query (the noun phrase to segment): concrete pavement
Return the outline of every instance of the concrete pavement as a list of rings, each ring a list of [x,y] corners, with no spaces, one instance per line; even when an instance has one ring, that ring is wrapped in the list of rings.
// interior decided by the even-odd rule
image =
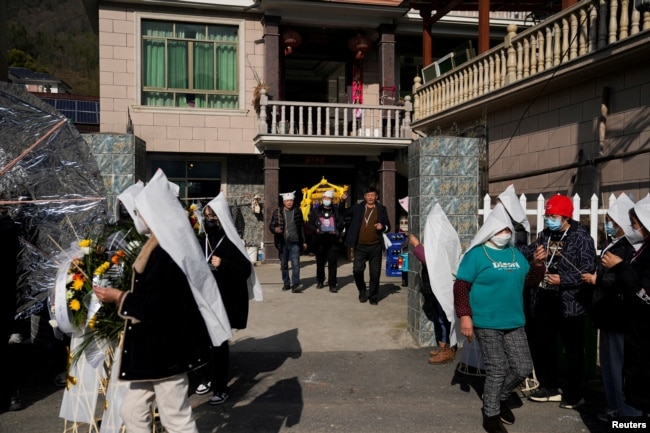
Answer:
[[[406,310],[408,290],[400,287],[401,279],[386,277],[382,268],[381,299],[377,306],[359,302],[351,273],[351,262],[340,259],[339,275],[340,293],[332,294],[327,289],[316,289],[314,257],[302,256],[302,283],[308,287],[303,293],[282,292],[279,264],[262,264],[255,267],[263,287],[265,301],[251,303],[248,329],[234,332],[231,348],[231,398],[222,406],[208,406],[209,395],[190,397],[201,433],[214,432],[246,433],[385,432],[481,432],[481,378],[457,373],[456,362],[435,367],[427,364],[428,348],[419,348],[406,330]],[[588,385],[587,402],[579,411],[560,409],[557,403],[535,403],[517,398],[512,402],[520,407],[514,410],[517,420],[507,431],[545,433],[606,432],[606,425],[596,420],[595,416],[604,400],[597,380]],[[58,417],[63,390],[47,383],[37,383],[27,378],[21,392],[26,408],[21,411],[0,413],[0,433],[60,433],[64,431],[64,421]],[[80,426],[79,432],[89,431],[87,426]],[[192,374],[192,381],[196,384],[197,376]]]

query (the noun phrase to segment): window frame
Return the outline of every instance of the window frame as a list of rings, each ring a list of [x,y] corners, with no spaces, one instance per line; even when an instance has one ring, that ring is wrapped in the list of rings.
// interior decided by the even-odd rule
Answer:
[[[220,183],[220,191],[225,193],[227,195],[228,184],[226,183],[227,175],[227,157],[218,157],[201,154],[173,153],[161,152],[157,152],[155,153],[148,153],[146,163],[148,175],[150,179],[154,174],[153,169],[156,161],[167,161],[182,162],[186,163],[191,162],[199,162],[220,163],[221,169],[219,181]],[[187,191],[181,191],[179,199],[187,199]],[[173,182],[179,178],[170,175],[169,180]],[[191,178],[191,180],[201,179],[202,180],[213,180],[215,179],[203,178]],[[183,181],[187,184],[188,182],[188,178],[186,175]]]
[[[245,87],[245,43],[246,39],[245,20],[241,19],[215,18],[209,18],[197,16],[185,16],[156,13],[136,13],[135,20],[136,51],[135,72],[136,89],[135,96],[135,105],[142,108],[170,111],[198,111],[202,110],[213,113],[217,112],[236,113],[246,112]],[[237,89],[232,94],[237,96],[238,108],[222,108],[147,105],[143,104],[142,95],[144,91],[143,74],[143,37],[142,28],[144,20],[155,20],[170,23],[180,23],[204,25],[220,25],[237,27],[237,69],[236,74],[237,78]],[[194,93],[218,95],[228,94],[228,92],[219,91],[213,93]],[[182,93],[175,90],[169,90],[174,93]]]

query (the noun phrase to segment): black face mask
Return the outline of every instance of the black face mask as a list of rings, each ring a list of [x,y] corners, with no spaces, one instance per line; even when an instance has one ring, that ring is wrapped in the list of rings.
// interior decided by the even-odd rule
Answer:
[[[222,232],[223,232],[223,228],[218,220],[206,220],[208,219],[204,220],[205,229],[206,233],[211,234],[218,234]]]

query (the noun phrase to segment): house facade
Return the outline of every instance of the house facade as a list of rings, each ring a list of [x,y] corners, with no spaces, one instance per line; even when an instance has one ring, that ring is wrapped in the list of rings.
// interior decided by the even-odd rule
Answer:
[[[365,186],[377,186],[382,202],[388,207],[394,228],[402,216],[397,199],[408,195],[407,149],[414,136],[409,125],[413,108],[411,98],[413,77],[421,73],[422,18],[404,2],[391,0],[343,2],[260,1],[94,1],[99,15],[101,132],[107,134],[131,133],[146,144],[146,177],[160,167],[182,188],[180,196],[195,199],[210,198],[224,190],[235,213],[241,215],[241,231],[247,244],[263,245],[266,260],[278,258],[267,227],[272,210],[280,204],[279,193],[296,190],[300,202],[301,191],[325,179],[335,185],[348,185],[351,192],[350,203],[360,200]],[[435,29],[435,58],[442,58],[458,47],[469,47],[476,34],[476,18],[461,15],[441,21]],[[506,34],[506,24],[517,21],[523,24],[524,17],[509,16],[492,21],[495,44]],[[253,198],[261,197],[262,213],[254,213]]]

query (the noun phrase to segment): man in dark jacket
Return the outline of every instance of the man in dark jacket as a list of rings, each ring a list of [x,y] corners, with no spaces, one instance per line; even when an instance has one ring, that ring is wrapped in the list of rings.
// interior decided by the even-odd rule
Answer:
[[[309,216],[309,226],[313,233],[313,250],[316,256],[316,263],[317,289],[324,288],[325,274],[325,263],[328,263],[328,283],[330,292],[334,293],[338,293],[337,280],[337,269],[339,249],[339,238],[344,228],[344,221],[337,206],[332,203],[334,196],[334,190],[329,190],[323,193],[323,198],[322,203],[318,206],[313,208]]]
[[[299,208],[294,208],[295,191],[281,194],[283,200],[283,207],[277,209],[273,212],[269,229],[274,235],[274,242],[279,251],[283,284],[282,290],[286,291],[290,290],[294,293],[301,293],[305,288],[300,283],[300,251],[307,248],[306,239],[304,229],[304,223],[301,212]],[[289,262],[291,262],[291,278],[289,274]]]
[[[351,221],[346,233],[344,245],[354,249],[353,274],[359,294],[359,301],[363,303],[369,300],[371,305],[377,305],[379,300],[379,282],[381,270],[382,253],[384,248],[383,234],[390,231],[390,223],[386,208],[377,201],[378,195],[376,188],[367,187],[364,194],[364,202],[356,204],[345,213],[345,217]],[[366,288],[364,276],[367,261],[369,268],[369,294]],[[348,194],[344,194],[341,199],[346,200]]]

